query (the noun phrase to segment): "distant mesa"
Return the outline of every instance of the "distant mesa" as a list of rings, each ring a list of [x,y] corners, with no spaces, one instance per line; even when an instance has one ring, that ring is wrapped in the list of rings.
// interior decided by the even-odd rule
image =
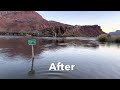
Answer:
[[[113,35],[120,35],[120,30],[116,30],[115,32],[111,32],[108,34]]]
[[[0,11],[0,35],[24,35],[28,34],[26,35],[32,35],[30,34],[37,36],[51,36],[49,37],[58,36],[82,36],[95,37],[100,35],[101,34],[106,33],[104,32],[103,32],[100,26],[96,25],[84,25],[86,26],[74,25],[76,26],[65,24],[60,22],[54,21],[49,21],[43,18],[41,15],[34,11]]]

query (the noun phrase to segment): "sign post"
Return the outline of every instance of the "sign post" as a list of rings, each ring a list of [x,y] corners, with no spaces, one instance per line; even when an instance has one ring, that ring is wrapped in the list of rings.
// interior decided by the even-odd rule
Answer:
[[[34,59],[34,49],[33,45],[36,45],[36,40],[34,39],[30,39],[32,40],[28,40],[28,44],[32,46],[32,59]]]
[[[32,57],[34,60],[34,48],[32,44]]]

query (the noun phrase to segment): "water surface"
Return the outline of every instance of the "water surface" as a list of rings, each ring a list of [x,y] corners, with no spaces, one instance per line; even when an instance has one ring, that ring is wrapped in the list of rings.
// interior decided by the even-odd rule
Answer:
[[[71,37],[63,38],[55,38],[41,37],[43,38],[38,37],[34,38],[37,40],[37,45],[34,46],[35,54],[35,58],[33,61],[31,58],[31,46],[28,45],[28,40],[32,38],[30,37],[20,37],[6,36],[8,37],[1,36],[0,39],[0,79],[120,79],[120,44],[102,43],[97,42],[95,38],[75,37],[76,38]],[[76,65],[73,71],[49,71],[49,68],[52,62],[53,63],[58,64],[56,63],[61,62],[64,64],[71,65]],[[96,44],[98,45],[94,45],[94,43]]]

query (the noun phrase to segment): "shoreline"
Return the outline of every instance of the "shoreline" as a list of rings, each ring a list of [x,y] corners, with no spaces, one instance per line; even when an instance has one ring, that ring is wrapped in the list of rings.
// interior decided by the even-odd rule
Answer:
[[[24,36],[20,35],[22,36],[18,35],[19,36],[15,35],[0,35],[1,38],[3,36],[8,37],[6,36],[11,37],[9,36],[16,37],[50,37],[50,38],[53,36]],[[88,37],[90,36],[86,37],[88,36],[56,36],[58,37],[52,37],[54,38],[60,38],[73,37],[82,37],[93,38],[97,38],[97,36],[91,37],[93,36]]]
[[[34,36],[17,36],[5,35],[0,35],[0,39],[2,37],[11,37],[15,38],[19,37],[17,38],[21,37],[32,38],[36,38],[49,39],[76,39],[89,40],[96,40],[97,37],[44,37],[40,36],[42,37]]]

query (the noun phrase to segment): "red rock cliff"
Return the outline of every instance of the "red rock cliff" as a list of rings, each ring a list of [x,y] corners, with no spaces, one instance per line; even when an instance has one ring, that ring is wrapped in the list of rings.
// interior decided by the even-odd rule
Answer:
[[[45,30],[46,33],[46,29],[48,31],[50,32],[46,34],[48,34],[50,36],[49,34],[54,35],[53,31],[54,31],[58,34],[56,35],[63,36],[98,36],[100,34],[104,33],[100,27],[101,26],[96,25],[90,26],[72,26],[65,24],[53,21],[48,21],[45,19],[40,15],[37,12],[33,11],[0,11],[0,32],[36,32],[38,33],[42,31],[43,30]],[[55,30],[56,28],[57,26],[57,30]],[[58,28],[61,27],[63,28]],[[51,28],[52,26],[52,30]]]

